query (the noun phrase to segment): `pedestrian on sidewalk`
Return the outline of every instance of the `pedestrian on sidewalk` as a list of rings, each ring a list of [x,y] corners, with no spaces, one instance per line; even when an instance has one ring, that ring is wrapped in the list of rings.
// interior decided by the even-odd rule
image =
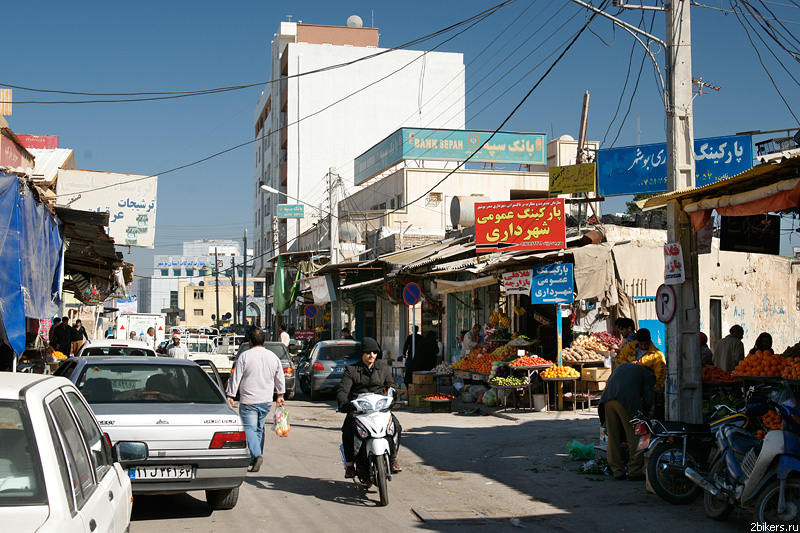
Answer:
[[[277,392],[276,406],[281,408],[284,404],[285,381],[281,361],[274,353],[264,348],[265,332],[259,329],[253,329],[249,335],[249,349],[243,352],[237,357],[232,375],[229,380],[226,392],[229,405],[234,408],[234,399],[238,391],[239,397],[239,412],[243,422],[251,458],[250,472],[258,472],[263,462],[263,453],[265,436],[264,425],[273,402],[273,394]]]
[[[73,354],[77,354],[78,351],[85,341],[89,339],[88,334],[80,319],[77,319],[72,329],[71,336],[71,350]]]
[[[598,411],[601,425],[605,425],[608,437],[607,448],[607,459],[615,480],[644,480],[644,456],[636,453],[639,437],[630,421],[633,416],[640,412],[647,414],[653,405],[654,397],[655,374],[650,367],[634,363],[624,363],[615,368],[607,382],[598,407]],[[621,444],[623,435],[628,443],[629,457],[627,475],[621,453]]]

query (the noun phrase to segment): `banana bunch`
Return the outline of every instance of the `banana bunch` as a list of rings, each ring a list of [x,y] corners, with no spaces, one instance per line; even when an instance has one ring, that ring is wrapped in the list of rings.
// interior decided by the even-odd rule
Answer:
[[[496,310],[492,313],[489,319],[489,323],[500,328],[509,328],[511,324],[511,319],[503,312]]]
[[[331,314],[330,312],[326,312],[323,316],[323,319],[326,320],[330,320],[331,316]]]
[[[521,316],[524,315],[526,311],[524,307],[519,306],[515,306],[513,311],[517,316]]]

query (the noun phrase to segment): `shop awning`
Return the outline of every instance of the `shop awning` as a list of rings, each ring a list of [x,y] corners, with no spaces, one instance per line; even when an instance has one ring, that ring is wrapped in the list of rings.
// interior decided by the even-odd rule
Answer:
[[[703,227],[709,219],[713,210],[724,216],[746,216],[780,211],[797,208],[800,203],[800,180],[797,176],[800,172],[800,156],[781,161],[765,163],[732,177],[704,186],[685,189],[664,194],[648,199],[640,203],[643,209],[659,207],[672,202],[678,202],[684,211],[690,214],[693,226],[696,231]]]
[[[437,279],[436,282],[437,292],[440,294],[445,294],[455,292],[459,292],[471,290],[499,283],[498,279],[492,276],[463,281],[454,281]]]
[[[341,286],[337,289],[341,291],[344,290],[350,290],[362,288],[368,286],[381,284],[385,281],[382,277],[378,279],[375,279],[351,284],[349,285]]]
[[[18,355],[25,350],[25,318],[50,318],[58,312],[61,279],[63,242],[60,220],[38,199],[39,195],[26,179],[0,172],[0,225],[0,315],[8,342]]]

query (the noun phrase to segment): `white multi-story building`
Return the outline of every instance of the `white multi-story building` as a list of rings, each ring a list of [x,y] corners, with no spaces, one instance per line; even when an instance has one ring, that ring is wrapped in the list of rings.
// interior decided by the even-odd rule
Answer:
[[[254,207],[256,275],[265,277],[269,287],[272,280],[270,259],[277,253],[298,250],[297,237],[319,220],[307,204],[303,219],[274,219],[278,204],[302,201],[328,211],[327,175],[333,166],[348,190],[353,188],[353,162],[356,157],[401,126],[464,129],[465,90],[463,54],[404,50],[378,49],[378,28],[362,28],[357,17],[351,17],[346,27],[283,22],[271,45],[271,79],[261,96],[255,110]],[[288,196],[261,191],[261,184],[283,192]]]
[[[220,285],[224,283],[230,284],[234,275],[239,285],[245,272],[241,264],[244,259],[241,253],[241,244],[233,240],[217,240],[203,239],[190,242],[183,242],[182,255],[154,255],[154,270],[152,276],[139,279],[138,296],[138,312],[143,313],[161,313],[168,309],[176,313],[179,307],[179,291],[181,282],[197,283],[214,274],[215,256],[219,267]],[[247,271],[249,278],[248,285],[252,284],[253,270],[251,266]],[[248,256],[252,258],[252,250],[248,248]],[[263,293],[263,285],[258,291]],[[237,270],[233,271],[234,262]]]

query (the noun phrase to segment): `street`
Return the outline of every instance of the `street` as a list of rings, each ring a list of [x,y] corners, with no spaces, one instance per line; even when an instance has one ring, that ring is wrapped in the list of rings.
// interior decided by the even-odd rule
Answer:
[[[700,498],[689,506],[672,506],[646,490],[643,482],[618,482],[609,477],[582,474],[574,471],[583,463],[571,460],[564,446],[574,438],[583,443],[597,442],[600,428],[595,411],[532,413],[513,410],[489,416],[462,414],[433,414],[421,409],[400,409],[396,413],[405,430],[399,460],[404,469],[389,482],[389,506],[380,508],[375,487],[365,491],[344,478],[339,449],[342,415],[335,412],[333,398],[311,403],[300,393],[295,401],[287,402],[291,415],[291,433],[287,439],[268,432],[264,465],[258,474],[247,474],[235,510],[210,513],[201,494],[135,497],[131,529],[133,533],[184,531],[211,532],[259,531],[277,528],[290,531],[344,531],[360,524],[369,529],[456,531],[467,526],[488,526],[495,530],[634,531],[670,528],[677,531],[743,531],[751,525],[749,515],[737,513],[725,523],[714,522],[705,516]]]

